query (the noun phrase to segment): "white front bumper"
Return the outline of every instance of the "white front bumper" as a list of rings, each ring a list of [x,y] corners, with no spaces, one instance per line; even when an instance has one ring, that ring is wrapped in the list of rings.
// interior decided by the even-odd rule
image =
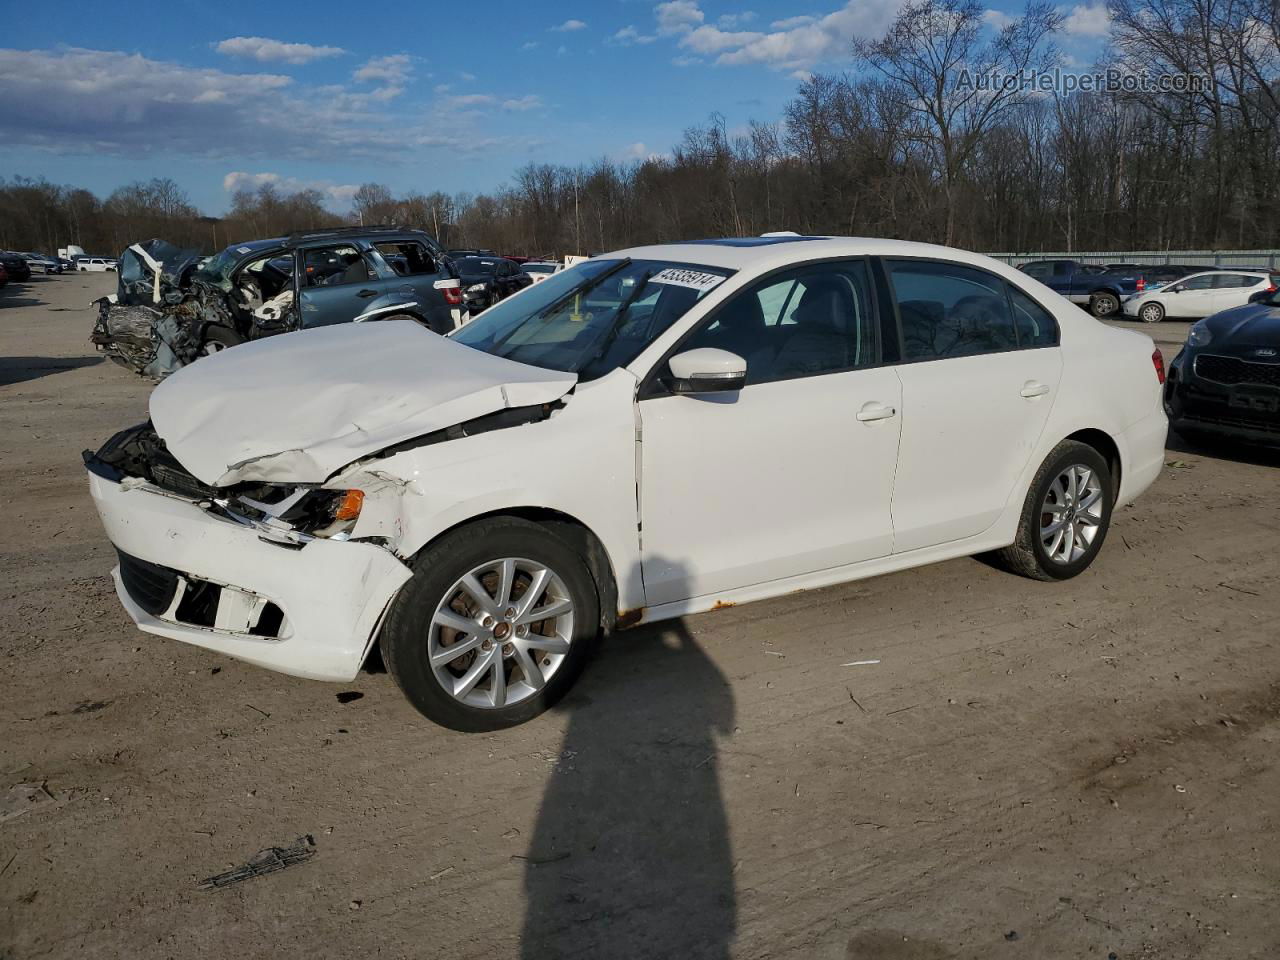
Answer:
[[[90,472],[90,491],[110,540],[121,553],[177,571],[181,578],[173,603],[159,615],[147,613],[125,588],[118,565],[113,572],[120,601],[141,630],[220,652],[262,667],[305,678],[348,682],[357,675],[385,609],[412,571],[385,549],[370,544],[315,539],[296,549],[261,540],[254,529],[212,515],[189,500],[146,486],[122,485]],[[204,581],[221,586],[215,627],[179,621],[176,614],[185,582]],[[253,636],[244,624],[244,610],[273,602],[284,614],[278,636]]]

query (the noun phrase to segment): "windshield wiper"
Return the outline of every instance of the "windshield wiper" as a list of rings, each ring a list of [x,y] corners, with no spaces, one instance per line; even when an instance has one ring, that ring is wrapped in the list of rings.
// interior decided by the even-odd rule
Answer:
[[[623,325],[623,320],[633,304],[636,302],[653,275],[654,271],[650,270],[637,279],[635,287],[619,305],[609,326],[603,334],[599,344],[589,357],[580,365],[579,372],[584,370],[606,353],[616,338]]]

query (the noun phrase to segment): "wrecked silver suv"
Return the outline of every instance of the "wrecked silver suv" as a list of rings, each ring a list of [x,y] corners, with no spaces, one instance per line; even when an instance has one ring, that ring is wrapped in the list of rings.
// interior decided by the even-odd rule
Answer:
[[[360,227],[328,230],[233,245],[210,259],[158,239],[131,246],[121,257],[117,294],[99,300],[99,313],[91,339],[102,353],[144,376],[158,380],[204,356],[235,345],[281,333],[340,323],[409,318],[443,335],[461,323],[462,292],[453,264],[429,235],[421,231],[387,227]]]

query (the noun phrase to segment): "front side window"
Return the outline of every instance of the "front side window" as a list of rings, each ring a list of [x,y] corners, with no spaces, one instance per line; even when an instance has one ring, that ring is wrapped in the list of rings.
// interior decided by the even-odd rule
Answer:
[[[664,261],[622,259],[589,261],[551,276],[517,296],[500,302],[453,334],[452,338],[475,349],[539,367],[577,373],[582,381],[594,379],[631,362],[643,349],[732,274],[732,270]]]
[[[898,306],[903,335],[904,357],[908,361],[960,357],[993,353],[1015,349],[1018,344],[1014,321],[1003,281],[992,274],[959,264],[926,261],[886,260]]]
[[[707,346],[726,350],[747,360],[747,385],[841,371],[878,362],[873,304],[867,266],[862,260],[809,266],[773,276],[742,292],[714,314],[708,323],[680,346],[681,351]]]
[[[304,271],[305,285],[309,287],[332,286],[365,282],[377,278],[359,251],[354,246],[342,245],[330,247],[309,249],[304,252]]]

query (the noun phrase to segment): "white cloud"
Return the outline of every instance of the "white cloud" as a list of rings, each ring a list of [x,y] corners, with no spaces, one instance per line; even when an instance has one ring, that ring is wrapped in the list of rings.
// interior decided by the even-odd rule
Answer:
[[[1014,22],[1014,18],[1008,14],[1002,11],[994,9],[986,9],[982,15],[982,20],[993,29],[1002,31],[1005,27]]]
[[[820,63],[847,61],[853,38],[877,35],[885,29],[905,0],[891,0],[887,3],[873,5],[865,0],[849,0],[841,9],[813,20],[769,32],[725,31],[715,26],[705,25],[684,34],[679,41],[681,46],[698,53],[714,57],[716,65],[738,65],[763,64],[775,69],[791,71],[807,70]],[[777,23],[796,23],[797,17]]]
[[[396,54],[371,58],[353,73],[353,79],[357,82],[380,82],[395,86],[402,86],[412,74],[412,58],[406,54]]]
[[[440,83],[433,86],[433,91],[438,94],[447,93],[452,87],[452,85],[447,83]]]
[[[704,22],[705,17],[696,0],[668,0],[655,6],[654,11],[657,22],[658,33],[662,35],[673,35],[688,32]]]
[[[540,46],[539,41],[528,41],[521,45],[521,50],[531,50],[535,49]]]
[[[460,72],[459,77],[465,82],[473,82],[477,79],[475,75],[471,73],[467,72]]]
[[[511,112],[520,112],[535,109],[543,106],[543,102],[540,96],[534,95],[527,95],[519,98],[507,99],[501,102],[502,109]]]
[[[770,25],[773,30],[786,30],[810,24],[816,21],[819,17],[812,15],[798,15],[773,21]]]
[[[291,43],[267,38],[238,36],[224,40],[215,45],[216,51],[225,55],[247,58],[262,62],[282,62],[292,64],[304,64],[314,60],[344,54],[346,51],[339,47],[327,46],[315,46],[303,43]]]
[[[568,19],[562,23],[549,29],[554,32],[571,32],[581,30],[587,28],[587,23],[581,20],[575,19]]]
[[[651,43],[658,39],[655,35],[649,35],[641,34],[634,25],[628,25],[616,32],[609,40],[614,43],[625,46],[635,44],[643,45]]]
[[[748,10],[734,14],[725,14],[720,16],[717,20],[717,26],[727,30],[733,30],[740,26],[744,26],[756,19],[756,12]]]
[[[687,56],[677,56],[672,59],[672,65],[679,67],[686,67],[700,64],[704,62],[701,57]]]
[[[359,184],[337,184],[328,180],[303,180],[290,176],[285,176],[272,172],[251,173],[242,171],[232,171],[223,177],[223,189],[230,194],[242,189],[255,190],[264,185],[270,185],[283,192],[293,193],[308,189],[314,189],[340,203],[349,203],[359,188]]]
[[[0,87],[12,98],[0,113],[0,143],[65,155],[155,156],[158,152],[201,159],[232,158],[238,166],[251,157],[316,162],[372,158],[391,163],[422,155],[414,149],[442,148],[470,154],[493,146],[527,146],[528,136],[486,136],[462,122],[442,126],[435,117],[411,118],[386,112],[386,101],[394,87],[356,93],[341,85],[300,86],[287,76],[265,73],[236,73],[188,66],[117,51],[61,48],[29,51],[0,49]]]
[[[1085,37],[1102,37],[1109,33],[1111,24],[1110,15],[1105,3],[1100,2],[1093,4],[1080,4],[1070,9],[1065,18],[1062,30],[1069,35]]]
[[[497,98],[490,94],[482,94],[478,93],[457,95],[446,98],[443,102],[445,106],[466,108],[493,105]]]

